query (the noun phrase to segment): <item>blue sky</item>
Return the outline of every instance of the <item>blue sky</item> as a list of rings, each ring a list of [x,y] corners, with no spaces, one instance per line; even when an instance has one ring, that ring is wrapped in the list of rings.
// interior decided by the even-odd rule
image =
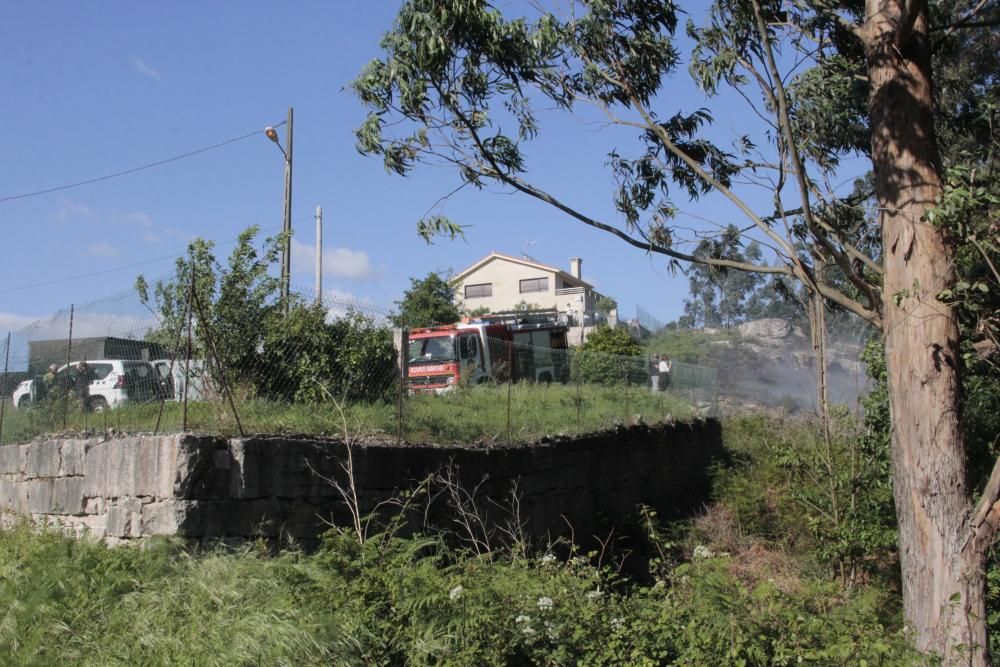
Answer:
[[[465,240],[425,243],[415,234],[415,222],[459,183],[454,172],[420,168],[408,179],[387,174],[379,161],[356,153],[353,133],[365,111],[347,87],[365,63],[380,55],[378,43],[398,8],[398,2],[345,0],[278,4],[255,2],[44,2],[8,0],[0,30],[0,88],[4,95],[0,199],[114,173],[261,130],[260,135],[185,160],[79,188],[0,203],[4,248],[0,262],[0,333],[74,303],[81,304],[129,290],[139,272],[153,279],[169,274],[174,259],[195,235],[215,240],[224,256],[239,232],[254,222],[272,234],[281,228],[284,159],[262,133],[263,127],[284,120],[288,106],[295,107],[293,286],[312,287],[313,211],[323,205],[326,254],[324,287],[339,296],[390,307],[414,278],[435,270],[460,270],[492,250],[515,255],[526,252],[539,261],[567,268],[571,257],[582,256],[584,277],[618,300],[622,314],[633,315],[637,304],[665,322],[679,316],[687,289],[686,277],[669,277],[664,258],[650,257],[601,232],[587,228],[543,204],[512,194],[463,191],[448,201],[443,212],[468,227]],[[543,116],[541,138],[528,152],[530,170],[546,188],[605,220],[614,221],[611,180],[604,166],[606,151],[631,140],[561,116]],[[683,70],[669,82],[663,113],[712,104],[694,89]],[[726,204],[710,198],[683,208],[720,223],[744,221]],[[749,121],[737,114],[719,117],[719,132],[736,131]],[[517,12],[516,2],[499,5]]]

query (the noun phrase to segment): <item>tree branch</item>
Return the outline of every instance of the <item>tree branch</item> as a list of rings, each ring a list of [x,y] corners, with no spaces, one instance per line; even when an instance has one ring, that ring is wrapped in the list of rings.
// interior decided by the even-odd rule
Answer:
[[[995,541],[1000,522],[1000,459],[996,459],[988,482],[970,520],[970,531],[964,546],[965,550],[971,547],[976,553],[984,553]]]
[[[970,21],[988,4],[989,0],[981,0],[978,4],[964,16],[954,23],[942,26],[936,26],[929,28],[929,32],[946,30],[946,36],[950,35],[956,30],[960,28],[993,26],[1000,23],[1000,18],[996,17],[979,22]]]
[[[903,13],[902,14],[894,36],[894,41],[897,47],[901,49],[909,40],[915,23],[921,12],[927,10],[926,0],[905,0],[902,4]]]
[[[723,259],[699,257],[654,244],[644,242],[611,225],[596,220],[569,206],[550,194],[508,173],[500,167],[483,144],[476,128],[462,111],[455,106],[447,103],[449,111],[458,118],[474,142],[480,155],[489,163],[489,171],[478,170],[481,175],[503,182],[521,192],[553,206],[587,225],[614,235],[631,245],[649,252],[655,252],[686,262],[761,273],[790,275],[789,268],[780,266],[765,266]],[[431,81],[442,101],[448,99],[437,81]]]
[[[868,299],[869,308],[876,309],[880,299],[873,287],[856,272],[845,254],[829,241],[825,230],[817,223],[810,204],[809,183],[791,126],[787,95],[777,67],[771,42],[758,0],[751,0],[767,66],[774,86],[776,106],[779,124],[787,146],[790,160],[802,203],[802,215],[814,239],[824,250],[830,254],[847,279]],[[923,0],[910,0],[918,3]],[[819,292],[817,287],[813,290]]]

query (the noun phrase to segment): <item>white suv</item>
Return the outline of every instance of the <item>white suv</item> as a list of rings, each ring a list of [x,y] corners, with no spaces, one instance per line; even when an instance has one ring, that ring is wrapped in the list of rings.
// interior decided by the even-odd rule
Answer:
[[[149,362],[134,360],[96,360],[88,363],[91,374],[86,409],[97,412],[117,407],[130,402],[144,402],[158,400],[162,397],[161,385],[155,370]],[[14,391],[12,397],[14,406],[19,409],[25,409],[42,399],[47,388],[37,379],[20,382]],[[72,388],[75,384],[79,361],[58,368],[54,383],[65,383]]]

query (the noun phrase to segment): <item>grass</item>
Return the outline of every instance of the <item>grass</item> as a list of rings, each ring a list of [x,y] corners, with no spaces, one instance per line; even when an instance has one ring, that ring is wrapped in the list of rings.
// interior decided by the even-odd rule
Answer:
[[[649,339],[645,345],[648,354],[667,354],[675,361],[704,365],[713,367],[717,366],[726,347],[739,341],[738,330],[722,330],[712,335],[699,330],[685,329],[664,329]]]
[[[640,420],[651,424],[666,420],[691,418],[695,412],[688,393],[683,390],[654,394],[645,387],[582,385],[515,385],[469,387],[442,396],[425,394],[404,397],[402,435],[406,441],[418,443],[530,442],[547,436],[589,433]],[[399,405],[391,400],[355,403],[344,406],[343,416],[334,403],[290,404],[245,399],[236,403],[237,413],[245,433],[290,434],[343,436],[345,428],[352,437],[396,439],[399,428]],[[170,401],[161,407],[159,403],[134,405],[99,413],[86,413],[72,409],[67,413],[66,429],[75,432],[152,432],[159,423],[159,432],[177,432],[183,427],[183,405]],[[24,442],[40,434],[64,431],[62,405],[52,405],[30,410],[7,410],[3,424],[2,443]],[[239,431],[228,401],[188,403],[187,430],[234,435]]]
[[[188,552],[168,540],[115,548],[21,527],[0,531],[0,653],[4,665],[577,665],[768,665],[917,664],[906,648],[898,617],[885,618],[893,594],[879,587],[844,592],[830,581],[806,576],[786,576],[776,585],[770,560],[751,554],[701,555],[666,569],[661,563],[649,584],[625,581],[614,568],[577,556],[563,561],[545,553],[529,555],[518,549],[479,555],[452,548],[435,533],[406,539],[385,535],[360,543],[347,532],[333,530],[315,554],[288,550],[275,554],[251,545],[243,549]]]

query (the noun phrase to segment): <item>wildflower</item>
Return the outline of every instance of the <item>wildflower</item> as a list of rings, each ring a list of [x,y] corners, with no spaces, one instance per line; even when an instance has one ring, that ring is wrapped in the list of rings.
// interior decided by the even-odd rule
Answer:
[[[449,597],[451,601],[456,601],[461,598],[464,593],[464,587],[460,585],[457,585],[449,591]]]
[[[558,631],[555,626],[547,622],[544,624],[546,636],[549,640],[554,642],[558,640],[559,636]]]
[[[621,629],[624,625],[624,617],[613,617],[610,621],[610,625],[613,631],[617,631]]]
[[[551,610],[554,605],[554,601],[550,597],[545,596],[538,598],[537,604],[538,608],[543,611]]]
[[[546,553],[541,559],[541,563],[544,565],[548,565],[554,563],[556,560],[556,556],[550,553]]]
[[[715,554],[707,547],[703,545],[699,545],[694,548],[693,557],[695,559],[703,559],[712,558]]]
[[[589,591],[586,596],[589,601],[596,601],[600,599],[603,595],[602,591],[598,590]]]
[[[535,634],[535,630],[530,626],[529,625],[525,625],[522,629],[523,634],[527,635],[531,635]]]
[[[522,614],[515,617],[515,622],[519,624],[524,623],[528,623],[531,621],[531,617],[527,615]]]

